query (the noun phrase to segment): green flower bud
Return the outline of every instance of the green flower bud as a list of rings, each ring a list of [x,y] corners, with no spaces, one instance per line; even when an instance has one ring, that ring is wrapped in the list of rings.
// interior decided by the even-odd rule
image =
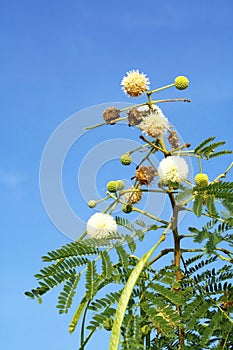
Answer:
[[[183,76],[177,76],[175,79],[174,84],[175,82],[175,87],[180,90],[186,89],[189,85],[189,81],[187,77]]]
[[[121,163],[126,166],[131,164],[132,160],[132,159],[129,153],[125,153],[127,154],[122,155],[120,159]]]
[[[108,182],[107,186],[107,190],[110,192],[116,192],[117,188],[117,184],[116,181],[111,181],[109,182]]]
[[[124,189],[125,184],[123,180],[117,180],[116,182],[117,186],[117,190],[121,190]]]
[[[132,212],[132,205],[130,204],[124,204],[122,207],[122,211],[127,214],[130,214],[128,213]]]
[[[96,201],[95,200],[91,200],[88,202],[88,206],[91,208],[94,208],[96,205]]]
[[[145,336],[149,334],[151,330],[151,326],[149,325],[145,325],[141,327],[141,331],[143,336]]]
[[[195,177],[195,181],[196,185],[202,188],[208,186],[209,180],[207,174],[205,174],[199,173],[201,174],[197,174]]]

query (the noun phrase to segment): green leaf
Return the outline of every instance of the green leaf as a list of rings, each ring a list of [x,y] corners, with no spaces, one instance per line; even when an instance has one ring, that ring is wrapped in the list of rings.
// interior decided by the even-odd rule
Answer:
[[[199,153],[198,151],[200,150],[206,145],[215,139],[215,137],[210,137],[206,139],[200,143],[201,144],[197,146],[194,150],[194,151],[197,155]]]
[[[134,253],[136,249],[136,244],[133,237],[132,237],[128,235],[125,237],[125,238],[128,244],[129,250],[130,248],[131,253]]]
[[[225,151],[220,151],[209,155],[208,158],[212,158],[228,154],[232,154],[232,151],[230,150],[223,150]]]
[[[30,298],[33,299],[35,299],[35,295],[32,293],[28,291],[24,293],[26,294],[25,295]]]
[[[119,246],[115,247],[115,248],[118,255],[120,264],[124,267],[128,267],[129,263],[129,258],[127,253],[123,247],[122,246]]]
[[[148,261],[155,250],[159,245],[165,238],[163,234],[159,241],[143,256],[132,271],[126,284],[121,295],[116,312],[111,335],[109,346],[109,350],[117,350],[119,346],[120,341],[120,337],[121,327],[124,317],[129,300],[132,293],[135,285],[144,267]]]
[[[206,206],[210,215],[215,216],[219,215],[218,214],[218,213],[215,207],[214,202],[214,196],[212,195],[208,195],[206,201]]]
[[[109,255],[105,249],[102,253],[101,251],[102,264],[102,268],[104,277],[104,279],[109,279],[111,278],[113,269],[112,268],[112,263]]]
[[[64,285],[63,290],[60,294],[58,298],[58,305],[56,306],[59,310],[59,313],[68,313],[68,310],[71,306],[73,301],[73,297],[75,296],[78,283],[80,279],[80,274],[79,274],[72,276]]]
[[[201,195],[199,194],[197,195],[196,195],[193,205],[193,210],[196,216],[199,217],[201,216],[202,212],[203,204],[203,200]]]
[[[121,226],[122,226],[130,231],[135,231],[135,228],[133,224],[128,220],[124,218],[116,216],[116,218],[115,219],[117,224]]]
[[[70,323],[69,328],[69,333],[73,333],[82,314],[88,302],[87,295],[85,295],[82,300],[77,309]]]
[[[87,297],[89,300],[93,298],[97,291],[97,283],[96,279],[97,275],[96,270],[96,266],[95,261],[88,261],[87,267],[86,278],[86,287]]]
[[[177,202],[179,203],[186,199],[186,198],[191,197],[193,189],[192,188],[184,187],[179,192],[176,197]]]

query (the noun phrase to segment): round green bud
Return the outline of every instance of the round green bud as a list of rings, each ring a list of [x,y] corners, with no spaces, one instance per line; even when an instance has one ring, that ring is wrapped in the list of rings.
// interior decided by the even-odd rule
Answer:
[[[113,323],[113,319],[111,318],[107,318],[103,321],[103,325],[104,327],[107,331],[111,331],[112,329]]]
[[[195,181],[196,185],[202,188],[203,187],[204,187],[208,186],[209,180],[207,174],[205,174],[199,173],[201,174],[197,174],[195,177]]]
[[[171,187],[175,190],[179,188],[179,183],[177,182],[168,181],[168,185],[173,186]]]
[[[116,182],[117,186],[117,190],[121,190],[124,189],[125,184],[123,180],[117,180]]]
[[[177,76],[175,79],[174,83],[176,88],[180,90],[186,89],[189,85],[189,81],[187,77],[183,76]]]
[[[132,160],[132,159],[129,153],[125,153],[127,154],[123,154],[120,159],[121,163],[126,166],[131,164]]]
[[[132,211],[132,205],[130,204],[124,204],[122,207],[122,211],[127,214],[131,213]]]
[[[145,336],[149,334],[151,330],[151,326],[149,325],[145,325],[141,327],[141,331],[143,336]]]
[[[91,208],[94,208],[96,205],[96,201],[95,200],[91,200],[88,202],[88,206]]]
[[[107,183],[107,190],[110,192],[116,192],[117,188],[117,184],[116,181],[111,181]]]

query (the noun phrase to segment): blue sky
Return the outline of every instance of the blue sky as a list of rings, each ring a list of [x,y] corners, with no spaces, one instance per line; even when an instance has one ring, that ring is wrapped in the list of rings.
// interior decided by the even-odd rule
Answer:
[[[199,0],[189,2],[182,0],[155,1],[149,0],[145,3],[137,0],[120,2],[98,1],[57,1],[1,0],[1,35],[1,108],[2,123],[0,140],[2,152],[0,170],[2,251],[1,276],[1,340],[3,349],[40,349],[73,350],[78,348],[78,334],[70,335],[66,331],[71,315],[63,317],[57,315],[55,292],[45,297],[42,306],[24,298],[24,291],[35,286],[33,275],[41,266],[40,257],[48,251],[68,242],[68,238],[52,224],[42,204],[39,186],[39,168],[43,149],[53,131],[68,117],[84,108],[111,101],[132,102],[120,89],[120,82],[126,71],[138,68],[149,76],[155,87],[170,83],[178,75],[187,75],[190,80],[190,88],[181,93],[172,89],[160,95],[168,97],[190,97],[192,104],[168,104],[161,107],[184,139],[196,145],[204,138],[212,135],[227,141],[228,148],[232,148],[232,118],[233,86],[232,63],[233,52],[232,37],[233,32],[232,15],[233,1]],[[73,161],[80,162],[79,152],[88,152],[88,146],[84,142],[71,151],[67,161],[67,172],[64,176],[68,196],[75,211],[80,211],[85,219],[91,213],[82,201],[78,202],[78,192],[76,180],[78,164]],[[114,136],[113,131],[97,131],[96,142],[100,142]],[[218,162],[206,168],[216,174],[219,169]],[[99,346],[107,347],[102,336],[97,336]],[[230,161],[229,156],[220,163],[226,168]],[[120,130],[117,137],[127,137],[126,132]],[[87,143],[93,142],[92,136]],[[87,350],[93,348],[93,342]]]

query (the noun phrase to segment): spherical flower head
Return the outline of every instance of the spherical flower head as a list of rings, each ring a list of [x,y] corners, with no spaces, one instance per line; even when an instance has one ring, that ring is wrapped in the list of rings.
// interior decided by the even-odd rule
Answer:
[[[186,89],[189,85],[189,81],[187,77],[183,76],[177,76],[175,79],[174,83],[176,88],[180,90]]]
[[[127,154],[123,154],[120,159],[121,163],[126,166],[131,164],[132,160],[132,159],[129,153],[125,153]]]
[[[91,208],[94,208],[96,205],[96,201],[95,200],[91,200],[88,202],[88,206]]]
[[[123,190],[125,185],[124,181],[122,180],[117,180],[116,182],[117,186],[117,190]]]
[[[139,183],[141,185],[145,185],[147,186],[151,184],[154,179],[156,172],[154,168],[150,166],[140,166],[136,171],[136,179]]]
[[[116,181],[109,181],[107,184],[107,190],[110,192],[116,192],[117,190],[117,185]]]
[[[124,204],[122,207],[122,211],[127,214],[131,213],[132,211],[132,205],[130,204]]]
[[[158,173],[160,180],[161,183],[165,185],[174,184],[179,184],[184,180],[187,178],[188,172],[188,166],[184,158],[177,156],[168,156],[161,161],[158,168]]]
[[[139,130],[140,129],[148,135],[154,138],[157,138],[161,136],[165,133],[165,131],[169,129],[169,124],[168,120],[164,115],[161,109],[157,106],[153,106],[153,110],[148,112],[146,116],[142,118],[144,119],[142,121],[138,126]]]
[[[95,214],[91,216],[87,223],[86,228],[86,230],[88,234],[91,238],[103,238],[108,237],[111,233],[116,232],[117,232],[117,225],[114,219],[111,215],[103,213],[95,213]]]
[[[127,75],[122,79],[121,83],[122,89],[124,92],[132,97],[137,97],[141,95],[149,89],[150,84],[149,80],[144,73],[139,73],[139,70],[133,70],[126,73]]]
[[[199,173],[201,174],[197,174],[195,177],[195,182],[197,186],[202,188],[208,186],[209,181],[208,176],[207,174]]]

